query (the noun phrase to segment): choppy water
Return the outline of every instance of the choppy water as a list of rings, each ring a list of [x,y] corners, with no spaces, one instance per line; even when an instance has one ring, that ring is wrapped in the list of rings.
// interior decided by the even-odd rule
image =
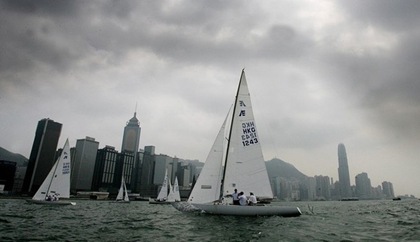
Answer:
[[[54,207],[30,204],[23,200],[9,199],[0,199],[0,241],[400,241],[405,240],[420,241],[420,200],[383,201],[321,202],[275,203],[271,205],[288,205],[299,206],[303,212],[302,216],[293,218],[273,217],[243,217],[217,216],[193,213],[183,213],[168,205],[150,205],[146,202],[134,201],[128,204],[121,204],[105,201],[77,200],[77,206]]]

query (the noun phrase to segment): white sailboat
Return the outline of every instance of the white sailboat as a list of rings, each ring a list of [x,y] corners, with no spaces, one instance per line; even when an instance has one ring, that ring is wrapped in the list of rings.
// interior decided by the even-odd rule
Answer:
[[[126,185],[124,178],[124,175],[122,175],[122,179],[120,187],[118,194],[116,198],[116,202],[129,203],[130,201],[129,199],[127,190]]]
[[[170,182],[169,185],[169,187],[168,202],[177,202],[181,201],[179,190],[178,181],[176,176],[173,188]]]
[[[168,172],[166,169],[165,174],[165,176],[160,190],[158,195],[156,199],[150,198],[149,199],[149,204],[170,204],[170,202],[168,200]]]
[[[233,193],[234,189],[248,193],[253,192],[259,200],[271,200],[273,196],[267,172],[253,113],[250,96],[245,76],[244,70],[242,70],[241,76],[232,113],[226,118],[219,132],[213,145],[200,175],[189,197],[188,203],[208,214],[253,216],[262,215],[301,216],[300,208],[294,207],[274,206],[270,205],[254,206],[242,206],[230,204],[225,198],[229,197]],[[227,119],[230,116],[230,126],[227,127]]]
[[[67,138],[61,154],[42,184],[38,190],[32,198],[27,200],[28,202],[37,204],[60,205],[76,205],[76,202],[64,201],[60,200],[60,198],[70,198],[70,187],[71,163],[70,148],[69,143]]]
[[[177,177],[175,177],[175,181],[174,185],[173,190],[175,201],[176,202],[181,201],[179,189],[178,181]]]

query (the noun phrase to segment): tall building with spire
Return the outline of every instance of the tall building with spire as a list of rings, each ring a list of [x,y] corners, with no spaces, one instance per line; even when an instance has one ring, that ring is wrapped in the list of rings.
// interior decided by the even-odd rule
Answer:
[[[140,123],[136,116],[136,112],[134,112],[134,116],[128,121],[124,129],[123,138],[122,142],[121,153],[131,155],[134,157],[133,163],[134,161],[133,167],[129,169],[128,167],[123,167],[124,171],[124,176],[131,180],[126,180],[130,185],[130,190],[133,192],[138,192],[138,187],[140,172],[140,161],[138,153],[139,153],[139,145],[141,130]],[[129,171],[131,172],[128,175],[127,172]]]
[[[139,149],[139,145],[140,137],[141,130],[140,123],[136,116],[136,112],[134,112],[134,116],[128,121],[124,130],[122,143],[121,152],[133,153],[137,153]]]
[[[339,181],[339,193],[342,199],[343,198],[347,198],[352,197],[352,194],[350,182],[349,168],[348,163],[346,151],[344,144],[340,143],[338,146],[338,159],[339,165],[338,169]]]
[[[30,156],[27,169],[22,187],[22,193],[34,194],[39,188],[53,166],[55,162],[55,156],[59,139],[61,133],[62,125],[63,124],[55,122],[52,120],[47,118],[39,121],[35,134],[35,136]]]

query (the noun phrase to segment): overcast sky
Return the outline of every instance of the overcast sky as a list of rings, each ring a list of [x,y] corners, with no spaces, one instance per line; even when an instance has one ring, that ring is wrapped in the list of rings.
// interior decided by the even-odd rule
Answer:
[[[219,129],[234,99],[241,71],[245,67],[256,119],[266,161],[276,157],[288,162],[308,176],[323,175],[338,179],[337,145],[343,142],[347,151],[352,185],[356,174],[367,172],[374,187],[387,180],[393,183],[396,194],[413,194],[420,197],[420,2],[384,0],[380,1],[257,1],[30,1],[3,1],[0,6],[0,146],[14,152],[29,157],[38,121],[46,117],[63,124],[59,145],[63,147],[66,137],[74,147],[77,140],[89,136],[100,142],[100,149],[109,144],[121,150],[123,128],[136,111],[142,130],[139,146],[154,145],[157,152],[185,159],[197,159],[204,162]]]

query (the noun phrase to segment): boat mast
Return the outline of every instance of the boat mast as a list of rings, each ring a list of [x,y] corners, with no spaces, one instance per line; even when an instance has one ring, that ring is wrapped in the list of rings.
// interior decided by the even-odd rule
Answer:
[[[221,184],[220,198],[224,197],[223,196],[224,189],[224,185],[226,170],[229,153],[230,143],[232,133],[232,129],[235,116],[236,108],[240,89],[242,81],[242,78],[245,74],[243,68],[241,75],[238,87],[237,92],[235,99],[234,105],[231,122],[229,132],[228,139],[227,150],[225,158],[223,175],[221,183],[222,185]]]

